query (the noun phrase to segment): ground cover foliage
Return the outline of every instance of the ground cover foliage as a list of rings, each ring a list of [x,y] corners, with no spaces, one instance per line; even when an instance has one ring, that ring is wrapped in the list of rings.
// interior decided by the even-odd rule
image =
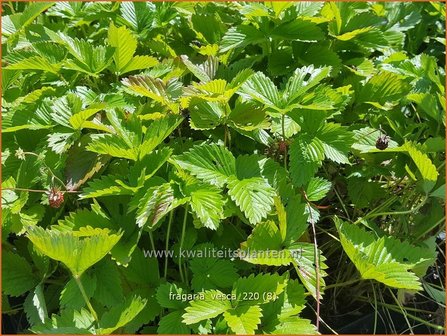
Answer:
[[[194,3],[182,2],[88,2],[28,3],[2,2],[2,284],[3,332],[125,334],[248,334],[383,333],[444,333],[445,111],[445,7],[443,3],[305,2]],[[240,249],[238,255],[222,257],[204,252]],[[145,252],[171,250],[172,256],[148,257]],[[183,255],[179,251],[193,251],[196,255]]]

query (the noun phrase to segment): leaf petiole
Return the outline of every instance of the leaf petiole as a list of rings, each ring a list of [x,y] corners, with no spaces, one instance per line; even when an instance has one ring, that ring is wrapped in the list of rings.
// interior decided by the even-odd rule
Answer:
[[[99,322],[97,314],[92,306],[86,293],[80,278],[80,276],[73,276],[75,281],[77,284],[80,290],[86,304],[89,310],[96,322],[99,329]]]

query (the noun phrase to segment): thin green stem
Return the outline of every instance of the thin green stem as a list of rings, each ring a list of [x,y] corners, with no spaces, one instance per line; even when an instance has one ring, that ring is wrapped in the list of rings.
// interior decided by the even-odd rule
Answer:
[[[374,286],[374,283],[371,281],[370,280],[371,284],[374,298],[374,323],[373,334],[375,335],[376,333],[378,317],[377,300],[376,294]]]
[[[167,278],[168,262],[168,257],[169,243],[171,227],[173,219],[174,210],[173,209],[170,213],[169,220],[168,224],[167,231],[165,246],[166,253],[165,258],[164,272],[164,276],[165,280]]]
[[[336,331],[329,326],[321,317],[320,319],[321,321],[326,327],[327,328],[334,334],[337,335],[339,335]],[[309,308],[315,313],[316,313],[315,309],[310,305],[308,305]]]
[[[399,301],[395,296],[391,289],[389,289],[389,291],[391,295],[395,301],[401,312],[408,326],[411,333],[411,334],[415,334],[414,333],[413,329],[407,317],[407,312],[403,308]]]
[[[420,239],[426,235],[429,232],[435,228],[439,225],[445,222],[446,216],[444,216],[437,222],[433,225],[432,225],[426,229],[419,235],[418,239]]]
[[[397,200],[397,196],[394,196],[377,207],[364,216],[359,218],[358,220],[354,222],[355,225],[360,223],[362,221],[367,219],[376,217],[384,215],[400,215],[413,213],[418,210],[424,205],[428,198],[424,196],[424,200],[416,207],[410,210],[403,211],[385,212],[376,212],[378,211],[389,206]]]
[[[354,283],[358,282],[362,279],[359,278],[355,278],[357,279],[351,279],[347,281],[338,283],[336,283],[329,285],[325,286],[324,289],[325,290],[333,288],[341,287],[353,284]]]
[[[406,316],[411,318],[412,319],[437,330],[443,331],[447,329],[443,326],[437,325],[427,321],[423,320],[423,319],[411,314],[407,312]],[[393,305],[378,301],[378,305],[385,307],[388,309],[401,313],[401,310]],[[358,299],[365,302],[369,302],[369,299],[361,296],[358,297]]]
[[[66,190],[66,186],[64,182],[59,178],[56,175],[48,165],[42,160],[42,163],[44,166],[49,172],[52,176],[54,178],[58,180],[61,184]],[[38,159],[41,157],[37,154],[32,152],[23,152],[24,155],[29,155],[34,156]]]
[[[349,221],[351,221],[351,219],[348,210],[347,212],[347,208],[344,203],[335,185],[333,189],[339,202],[341,205]],[[329,174],[325,167],[323,166],[324,171],[325,171],[329,178]]]
[[[155,245],[153,236],[152,231],[149,231],[149,235],[151,246],[153,251],[155,251]]]
[[[179,269],[180,275],[182,282],[185,282],[185,280],[182,267],[182,252],[185,235],[187,218],[188,212],[188,203],[185,208],[185,211],[183,221],[181,237],[179,251]]]
[[[9,8],[10,7],[12,14],[16,14],[16,12],[14,8],[13,4],[10,0],[8,3]]]
[[[385,212],[369,214],[362,219],[364,219],[376,217],[380,216],[397,215],[402,215],[414,213],[420,209],[425,204],[428,199],[427,195],[426,197],[425,195],[424,198],[417,206],[412,209],[403,211]]]
[[[227,124],[225,124],[224,127],[224,144],[226,147],[227,145],[230,150],[231,148],[231,137],[229,129]]]
[[[99,322],[98,317],[94,309],[91,304],[83,286],[81,281],[80,276],[74,276],[74,279],[78,286],[80,290],[86,304],[89,310],[96,322],[99,328]]]

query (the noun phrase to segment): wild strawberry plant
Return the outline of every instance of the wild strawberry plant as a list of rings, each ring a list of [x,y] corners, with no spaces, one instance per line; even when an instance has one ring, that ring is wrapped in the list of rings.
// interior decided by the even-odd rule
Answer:
[[[256,334],[363,333],[362,325],[345,326],[364,313],[371,322],[370,333],[417,332],[418,325],[443,333],[444,297],[445,111],[445,7],[443,3],[355,2],[241,2],[221,3],[163,2],[2,2],[2,299],[4,332],[124,334]]]

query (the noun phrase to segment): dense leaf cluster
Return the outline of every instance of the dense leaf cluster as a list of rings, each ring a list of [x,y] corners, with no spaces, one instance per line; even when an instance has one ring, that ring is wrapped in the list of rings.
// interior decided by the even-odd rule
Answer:
[[[372,303],[377,318],[378,306],[388,311],[406,312],[407,297],[426,298],[443,307],[443,276],[436,269],[445,217],[445,7],[443,3],[355,2],[233,2],[229,3],[155,2],[3,2],[2,33],[2,298],[5,324],[9,332],[108,334],[112,333],[211,334],[311,334],[341,330],[336,315],[347,315],[366,301],[365,315]],[[405,316],[410,332],[415,320],[442,331],[442,321],[416,313]],[[182,250],[197,253],[214,250],[240,250],[234,257],[182,255]],[[172,255],[147,256],[147,251],[173,251]]]

